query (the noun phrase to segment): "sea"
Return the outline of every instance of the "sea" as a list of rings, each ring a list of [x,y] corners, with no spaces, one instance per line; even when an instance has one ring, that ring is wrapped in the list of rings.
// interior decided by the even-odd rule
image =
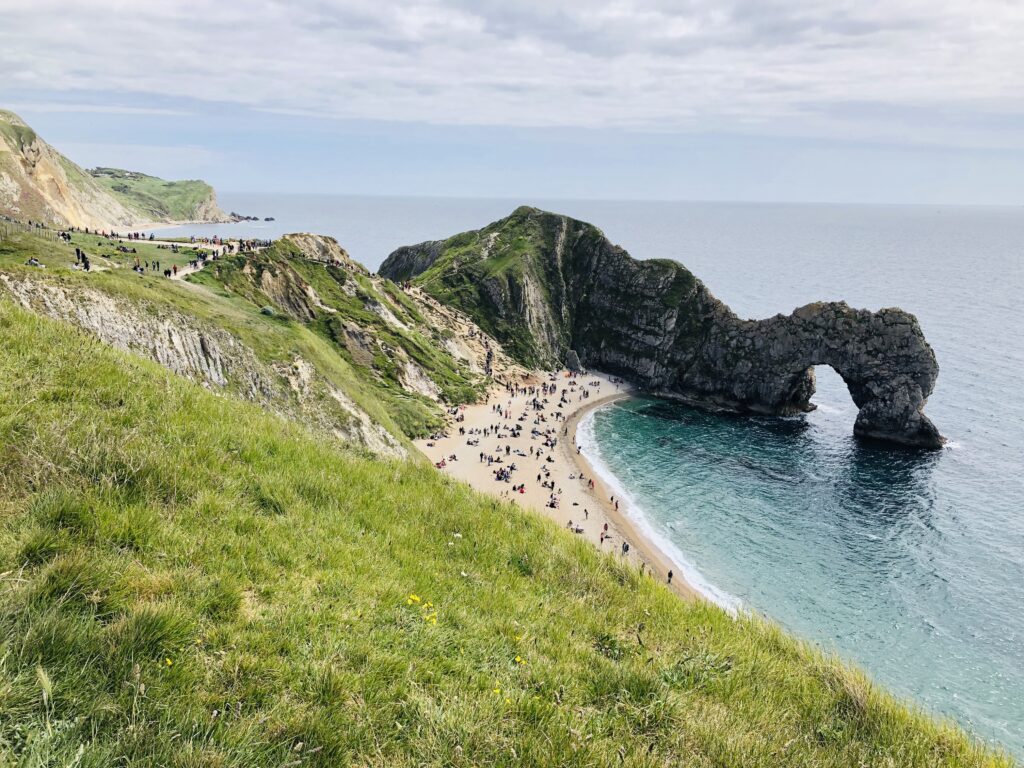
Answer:
[[[222,208],[276,220],[189,228],[170,232],[271,238],[292,230],[333,234],[352,256],[373,270],[397,247],[480,227],[527,203],[589,221],[638,259],[672,258],[687,266],[742,317],[763,318],[818,300],[840,300],[869,309],[897,306],[915,314],[937,356],[941,374],[925,410],[949,441],[943,450],[923,452],[864,443],[851,436],[856,409],[841,378],[827,366],[817,367],[816,410],[804,416],[780,419],[714,413],[648,397],[619,402],[593,411],[580,428],[582,448],[626,503],[626,511],[657,541],[694,585],[728,610],[757,612],[863,669],[896,695],[929,712],[954,719],[979,738],[1024,759],[1024,254],[1024,207],[977,207],[360,197],[354,196],[221,194]]]

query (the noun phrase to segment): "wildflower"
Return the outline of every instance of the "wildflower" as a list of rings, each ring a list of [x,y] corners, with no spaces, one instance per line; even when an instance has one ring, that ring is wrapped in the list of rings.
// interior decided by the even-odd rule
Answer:
[[[519,655],[518,654],[515,658],[515,662],[520,665],[524,665],[528,662],[524,659]]]
[[[410,593],[407,599],[407,605],[412,605],[415,603],[421,603],[421,598],[414,593]]]
[[[165,658],[165,662],[167,667],[169,667],[173,665],[173,661],[169,658]]]

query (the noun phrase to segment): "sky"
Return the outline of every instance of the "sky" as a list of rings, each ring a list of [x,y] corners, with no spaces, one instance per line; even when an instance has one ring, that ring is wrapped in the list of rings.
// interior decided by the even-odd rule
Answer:
[[[651,199],[1021,205],[1024,195],[1024,2],[997,0],[204,0],[0,0],[0,105],[18,112],[50,142],[80,164],[126,167],[172,178],[203,178],[228,191],[558,198]]]

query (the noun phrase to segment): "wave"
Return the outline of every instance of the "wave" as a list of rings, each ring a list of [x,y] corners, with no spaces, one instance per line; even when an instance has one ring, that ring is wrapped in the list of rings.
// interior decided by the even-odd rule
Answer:
[[[586,459],[605,484],[613,490],[617,498],[621,501],[620,508],[650,542],[669,559],[682,574],[686,582],[707,599],[734,615],[743,607],[742,600],[710,583],[699,570],[673,542],[657,530],[638,503],[605,462],[594,431],[594,417],[600,408],[588,412],[580,422],[577,429],[577,441]]]
[[[831,414],[842,414],[846,413],[848,409],[832,405],[817,401],[812,401],[817,408],[819,410],[824,413]]]

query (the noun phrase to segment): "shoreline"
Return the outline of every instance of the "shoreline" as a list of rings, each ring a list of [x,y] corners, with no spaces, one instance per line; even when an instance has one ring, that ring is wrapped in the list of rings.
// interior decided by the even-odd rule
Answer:
[[[686,565],[678,562],[657,543],[625,510],[617,510],[610,500],[613,495],[605,480],[583,452],[574,450],[572,446],[581,447],[578,440],[578,429],[584,418],[601,407],[617,402],[635,398],[632,392],[617,395],[612,395],[587,405],[570,415],[565,423],[572,443],[566,442],[562,447],[562,454],[594,480],[595,488],[587,490],[595,502],[603,507],[613,526],[621,537],[631,542],[631,551],[636,550],[635,559],[642,561],[646,566],[646,572],[657,575],[664,581],[670,570],[674,572],[673,581],[666,585],[685,600],[710,599],[686,578]]]
[[[651,577],[666,583],[669,570],[674,576],[668,585],[679,597],[689,600],[712,599],[686,578],[693,567],[673,556],[624,509],[617,510],[612,499],[616,493],[581,451],[577,452],[579,426],[585,417],[604,405],[636,397],[634,389],[603,374],[593,372],[573,378],[564,370],[553,374],[533,370],[518,386],[555,385],[563,398],[556,406],[545,399],[543,410],[527,410],[530,395],[510,394],[502,385],[493,386],[486,401],[458,407],[458,417],[450,420],[445,434],[414,441],[414,445],[441,471],[491,496],[531,509],[586,538],[596,548],[623,558]],[[526,434],[535,429],[557,437],[555,447],[537,446],[538,433]],[[505,482],[495,479],[494,472],[516,467]],[[621,553],[622,542],[629,543],[629,552]],[[512,431],[517,427],[522,433],[516,437]]]

